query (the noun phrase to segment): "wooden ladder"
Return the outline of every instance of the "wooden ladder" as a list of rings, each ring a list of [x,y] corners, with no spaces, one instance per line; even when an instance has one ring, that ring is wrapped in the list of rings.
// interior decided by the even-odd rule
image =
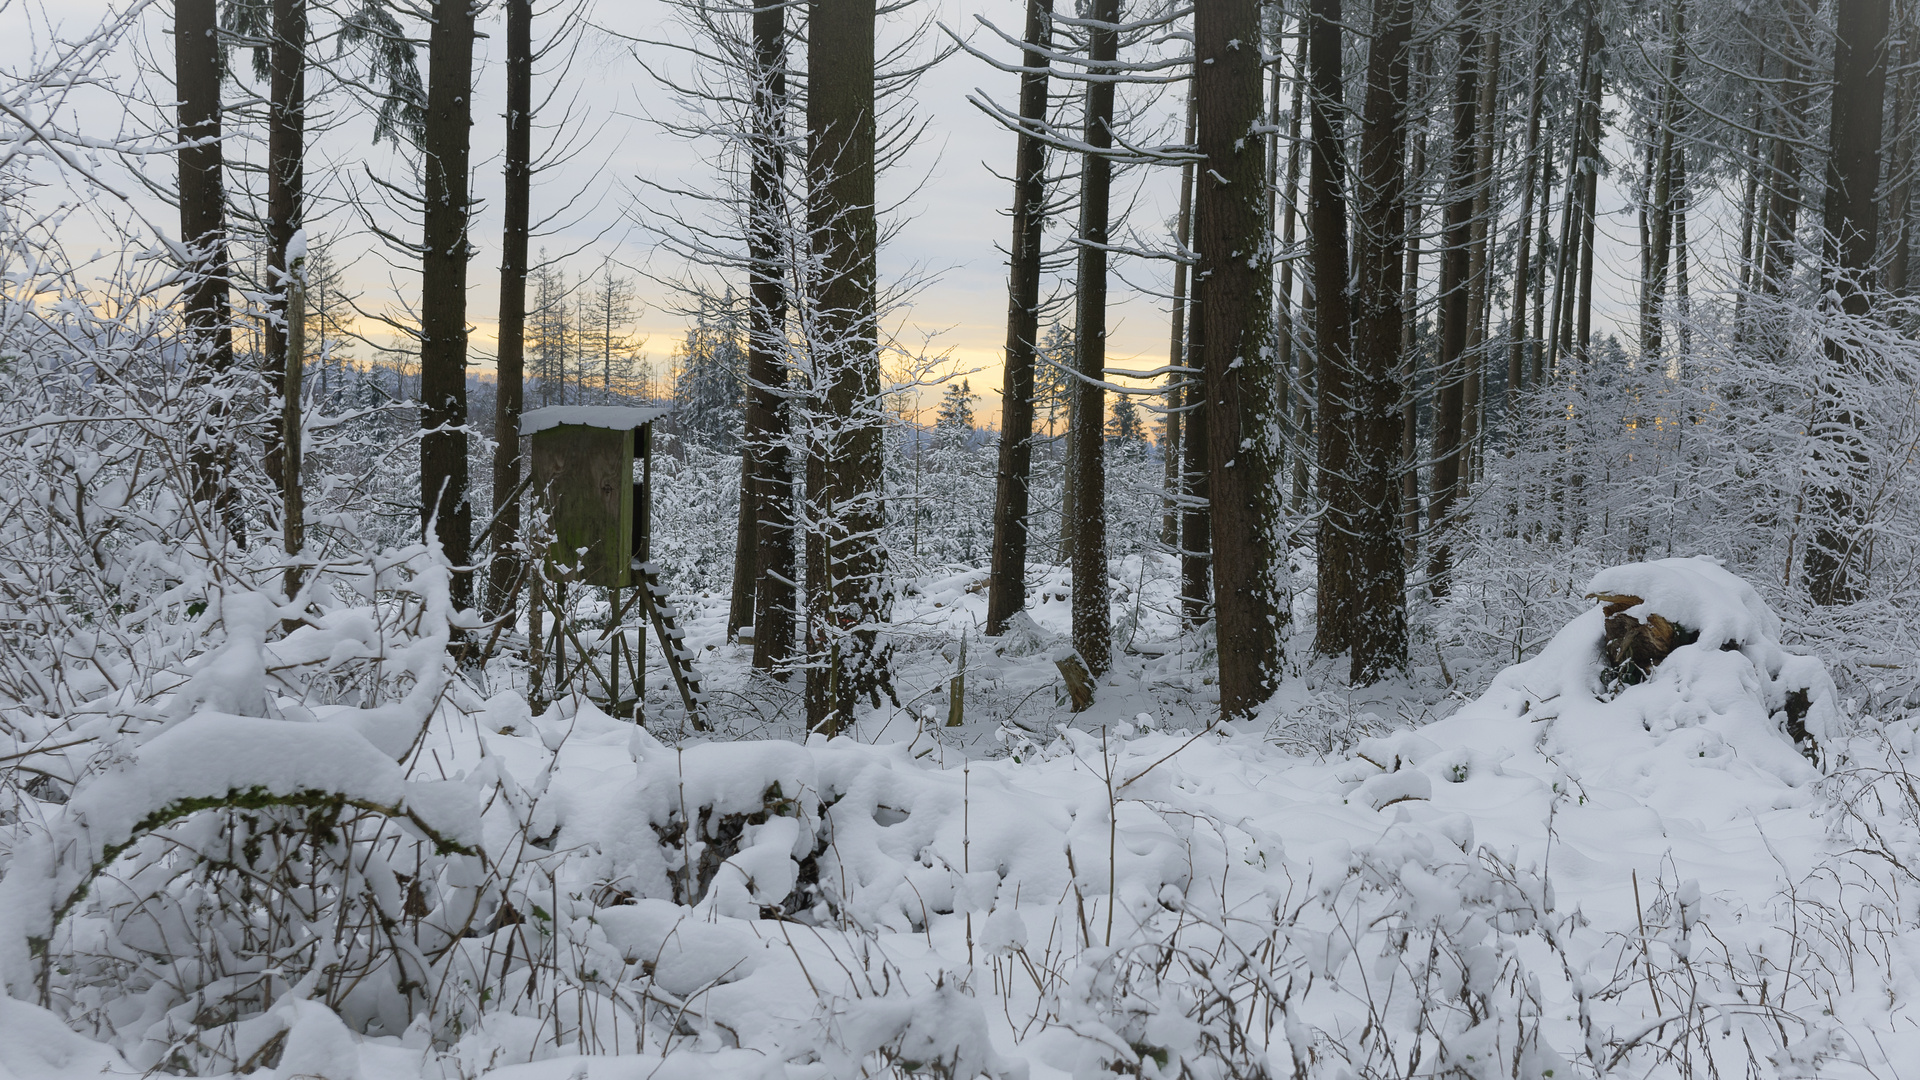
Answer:
[[[690,720],[696,730],[708,730],[700,711],[707,699],[701,687],[699,671],[692,664],[696,654],[683,643],[687,633],[678,626],[675,612],[667,601],[668,591],[659,578],[661,568],[656,563],[636,560],[632,565],[633,573],[641,578],[643,600],[667,661],[668,669],[674,680]]]

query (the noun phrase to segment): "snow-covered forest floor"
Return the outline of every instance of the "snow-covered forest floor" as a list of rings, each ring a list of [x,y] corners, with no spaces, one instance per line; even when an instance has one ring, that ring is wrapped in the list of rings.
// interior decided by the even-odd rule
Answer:
[[[1217,725],[1204,640],[1178,635],[1170,561],[1115,560],[1115,625],[1125,650],[1088,711],[1072,714],[1050,655],[1067,623],[1064,577],[1036,574],[1030,632],[983,639],[979,570],[927,574],[903,588],[893,615],[898,709],[872,709],[848,737],[800,740],[796,692],[749,676],[748,649],[724,640],[724,596],[682,595],[716,730],[692,732],[655,659],[644,729],[570,696],[533,715],[509,665],[458,677],[444,660],[444,574],[416,553],[407,619],[348,607],[274,642],[259,593],[230,593],[159,734],[132,739],[20,837],[1,891],[12,999],[0,1005],[0,1075],[77,1077],[152,1070],[348,1078],[444,1077],[1249,1076],[1904,1076],[1920,1053],[1914,1014],[1920,791],[1908,769],[1920,718],[1868,715],[1838,697],[1822,663],[1781,650],[1782,625],[1746,584],[1692,559],[1613,569],[1573,591],[1629,593],[1701,634],[1636,686],[1608,683],[1598,605],[1569,598],[1567,626],[1520,664],[1439,648],[1403,682],[1354,694],[1294,636],[1285,688],[1255,721]],[[277,673],[379,636],[356,618],[400,632],[408,675],[385,705],[302,707]],[[1782,733],[1792,689],[1819,744],[1817,768]],[[90,890],[56,926],[44,914],[97,868]],[[964,723],[945,725],[965,639]],[[252,784],[252,803],[198,813],[214,798]],[[422,724],[404,766],[378,753]]]

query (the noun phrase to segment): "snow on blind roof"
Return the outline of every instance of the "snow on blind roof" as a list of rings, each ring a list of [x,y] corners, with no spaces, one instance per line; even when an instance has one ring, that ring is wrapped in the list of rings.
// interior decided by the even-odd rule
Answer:
[[[577,425],[616,430],[628,430],[652,421],[671,412],[669,407],[642,408],[617,406],[553,406],[523,412],[520,418],[519,432],[523,437],[561,425]]]

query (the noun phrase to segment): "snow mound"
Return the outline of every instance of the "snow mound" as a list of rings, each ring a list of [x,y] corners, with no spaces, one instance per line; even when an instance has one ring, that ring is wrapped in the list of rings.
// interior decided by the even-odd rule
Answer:
[[[1807,753],[1838,732],[1835,685],[1820,659],[1788,652],[1779,641],[1781,622],[1748,584],[1708,559],[1689,558],[1613,567],[1596,575],[1586,590],[1602,600],[1640,599],[1621,614],[1640,621],[1659,615],[1694,639],[1673,647],[1638,684],[1618,686],[1606,679],[1607,614],[1599,604],[1572,620],[1535,656],[1500,673],[1483,695],[1446,719],[1390,741],[1370,740],[1354,756],[1383,775],[1414,767],[1436,780],[1458,783],[1501,766],[1488,753],[1536,753],[1578,790],[1583,784],[1627,791],[1648,804],[1674,808],[1689,804],[1710,819],[1738,806],[1761,811],[1778,805],[1781,792],[1807,784],[1819,776]],[[1347,779],[1368,784],[1358,797],[1384,806],[1418,785],[1349,774]],[[1807,741],[1795,746],[1802,727]]]
[[[414,780],[380,748],[344,724],[302,723],[204,712],[178,722],[130,753],[124,760],[84,781],[44,832],[19,838],[0,886],[0,978],[16,994],[34,985],[29,943],[50,938],[56,918],[84,896],[94,875],[142,833],[201,809],[224,804],[262,806],[277,802],[342,802],[382,810],[442,844],[478,849],[478,803],[473,789],[454,782]]]
[[[1017,658],[1053,652],[1065,639],[1064,635],[1049,632],[1040,626],[1025,610],[1015,612],[1009,619],[996,650],[1004,657]]]

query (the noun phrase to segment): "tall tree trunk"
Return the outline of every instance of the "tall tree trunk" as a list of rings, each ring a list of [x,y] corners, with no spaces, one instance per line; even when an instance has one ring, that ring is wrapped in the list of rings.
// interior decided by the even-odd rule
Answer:
[[[1034,406],[1035,368],[1045,216],[1045,145],[1033,130],[1047,118],[1049,71],[1047,53],[1052,47],[1052,0],[1028,0],[1022,66],[1019,107],[1023,125],[1016,148],[1012,235],[1009,250],[1008,307],[1002,409],[986,631],[990,636],[1004,633],[1008,618],[1024,607],[1028,541]],[[1176,297],[1176,321],[1180,316],[1180,300]],[[1175,324],[1176,351],[1180,334]],[[1178,422],[1170,411],[1169,424]]]
[[[1479,0],[1466,0],[1461,6],[1457,68],[1452,107],[1451,156],[1440,253],[1438,350],[1435,379],[1429,507],[1430,540],[1427,573],[1429,592],[1438,597],[1450,590],[1452,551],[1448,535],[1461,486],[1466,372],[1463,361],[1472,314],[1469,292],[1477,156],[1475,152],[1482,43],[1479,23],[1483,17]]]
[[[815,406],[807,471],[809,509],[808,596],[811,623],[807,691],[808,729],[834,735],[851,724],[858,701],[876,694],[888,679],[877,646],[877,628],[883,617],[882,411],[876,306],[878,232],[875,211],[875,0],[813,0],[809,7],[808,88],[808,223],[818,278],[813,299]]]
[[[1536,178],[1540,166],[1539,145],[1549,29],[1544,25],[1535,49],[1535,61],[1530,81],[1527,136],[1520,220],[1517,234],[1510,316],[1511,341],[1509,346],[1505,411],[1509,428],[1508,438],[1510,447],[1519,437],[1520,419],[1519,402],[1527,377],[1527,351],[1530,345],[1526,307],[1531,266],[1532,222],[1535,204]]]
[[[1840,316],[1861,321],[1872,314],[1871,295],[1879,235],[1879,203],[1876,190],[1880,179],[1890,0],[1837,0],[1832,105],[1824,219],[1823,295]],[[1835,384],[1821,396],[1835,411],[1824,425],[1819,454],[1827,466],[1828,484],[1815,498],[1817,525],[1805,556],[1809,593],[1815,604],[1849,603],[1863,596],[1867,569],[1859,564],[1861,528],[1854,490],[1865,479],[1866,456],[1858,435],[1865,420],[1843,384]],[[1830,365],[1841,375],[1856,375],[1865,369],[1865,343],[1849,339],[1852,329],[1842,324],[1838,333],[1823,334]]]
[[[1475,135],[1472,218],[1469,231],[1467,336],[1462,355],[1463,387],[1459,487],[1461,491],[1478,477],[1481,441],[1484,430],[1484,390],[1490,301],[1492,294],[1490,247],[1494,221],[1496,91],[1499,86],[1503,36],[1498,29],[1483,38]]]
[[[1594,38],[1595,61],[1588,73],[1587,94],[1588,101],[1581,138],[1584,151],[1581,179],[1582,193],[1579,210],[1582,233],[1580,245],[1579,297],[1575,317],[1575,354],[1584,366],[1589,357],[1593,303],[1593,285],[1595,268],[1598,182],[1602,141],[1603,66],[1600,61],[1602,41],[1596,19],[1589,23],[1589,32]]]
[[[436,535],[447,560],[457,569],[469,566],[472,523],[466,445],[467,286],[470,204],[468,189],[473,55],[475,33],[473,0],[434,0],[429,38],[429,72],[423,158],[425,206],[422,265],[420,381],[422,438],[421,453],[421,498],[423,525]],[[455,574],[452,593],[458,606],[472,603],[472,575],[463,572]]]
[[[1403,548],[1403,569],[1413,563],[1417,555],[1421,510],[1419,486],[1418,442],[1418,319],[1422,224],[1425,212],[1418,192],[1426,173],[1427,124],[1422,120],[1413,139],[1405,193],[1405,265],[1402,283],[1402,321],[1400,347],[1403,395],[1401,408],[1400,463],[1401,536]],[[1431,49],[1421,48],[1417,67],[1420,83],[1424,85],[1430,74]],[[1410,88],[1409,100],[1420,94],[1420,88]],[[1404,121],[1411,128],[1416,121],[1410,115]]]
[[[1679,122],[1680,85],[1685,73],[1685,0],[1677,0],[1670,14],[1669,55],[1661,92],[1661,104],[1653,154],[1652,190],[1648,210],[1648,268],[1642,300],[1641,356],[1644,363],[1658,364],[1662,346],[1664,321],[1668,316],[1665,297],[1673,247],[1676,193],[1674,183],[1677,167],[1676,128]]]
[[[307,25],[305,0],[272,0],[269,66],[266,251],[267,313],[262,336],[264,367],[276,379],[283,404],[298,378],[290,373],[288,339],[292,314],[289,306],[288,247],[302,223],[301,195],[304,173],[304,98]],[[269,476],[280,488],[283,512],[299,501],[298,479],[285,468],[285,444],[298,436],[282,432],[269,437],[264,463]],[[299,415],[298,401],[283,405]]]
[[[1587,166],[1591,160],[1586,151],[1587,112],[1598,104],[1590,101],[1587,92],[1600,61],[1598,31],[1591,10],[1586,10],[1582,39],[1581,62],[1575,88],[1574,109],[1568,143],[1568,161],[1561,212],[1561,238],[1554,277],[1552,325],[1548,340],[1548,371],[1557,375],[1561,360],[1570,350],[1583,225],[1581,210]]]
[[[793,523],[793,471],[785,349],[787,298],[782,237],[785,227],[783,177],[785,167],[786,45],[785,6],[770,4],[754,9],[752,27],[755,58],[749,187],[749,308],[746,434],[754,469],[750,479],[756,512],[753,667],[786,682],[795,647],[797,570]]]
[[[1179,519],[1182,493],[1179,444],[1183,397],[1182,390],[1189,379],[1185,372],[1176,370],[1168,373],[1163,432],[1161,441],[1165,470],[1161,542],[1168,548],[1179,549]],[[1183,259],[1175,263],[1170,328],[1169,366],[1177,369],[1186,367],[1186,323],[1188,303],[1188,265]],[[1182,252],[1190,248],[1192,240],[1192,212],[1194,165],[1190,162],[1182,164],[1176,227],[1176,244]],[[1196,98],[1189,87],[1184,144],[1192,146],[1195,139]],[[1198,405],[1198,398],[1187,399]]]
[[[229,308],[229,273],[226,231],[220,88],[221,68],[215,0],[176,0],[175,15],[176,86],[179,148],[177,156],[181,240],[188,252],[187,281],[182,293],[187,351],[201,377],[227,372],[233,362],[233,350]],[[191,464],[195,500],[204,503],[224,521],[233,540],[245,543],[231,487],[235,453],[217,415],[208,415],[205,433],[196,439]]]
[[[1305,99],[1308,35],[1304,30],[1304,19],[1292,63],[1293,81],[1287,134],[1288,146],[1281,215],[1281,256],[1276,351],[1281,373],[1296,376],[1286,381],[1286,417],[1292,449],[1293,495],[1297,512],[1303,506],[1306,496],[1311,449],[1306,419],[1310,383],[1303,383],[1298,365],[1307,362],[1296,342],[1296,317],[1293,301],[1295,281],[1295,248],[1298,225],[1298,195],[1301,155],[1300,131]]]
[[[1675,276],[1675,300],[1674,315],[1677,322],[1677,361],[1684,364],[1692,355],[1692,333],[1690,283],[1690,260],[1687,227],[1689,202],[1687,165],[1685,146],[1675,148],[1673,165],[1674,183],[1673,237]]]
[[[1313,335],[1316,360],[1316,441],[1320,499],[1324,510],[1316,533],[1318,553],[1315,652],[1328,657],[1348,652],[1354,643],[1356,615],[1346,516],[1336,519],[1331,508],[1351,506],[1348,490],[1354,476],[1352,415],[1356,407],[1351,381],[1347,207],[1343,186],[1346,170],[1343,124],[1342,7],[1340,0],[1313,0],[1308,31],[1313,150],[1309,174],[1309,251],[1314,299]]]
[[[1323,529],[1335,528],[1347,537],[1351,581],[1345,590],[1357,616],[1350,621],[1351,685],[1369,685],[1406,667],[1408,655],[1404,565],[1394,481],[1400,448],[1402,301],[1407,218],[1404,196],[1413,0],[1376,0],[1356,192],[1355,279],[1351,371],[1347,378],[1354,428],[1351,483],[1343,486],[1344,505],[1328,504]]]
[[[1087,84],[1083,141],[1092,150],[1083,155],[1076,302],[1077,379],[1073,388],[1075,413],[1069,435],[1073,445],[1072,468],[1076,498],[1070,562],[1072,577],[1072,642],[1092,675],[1104,675],[1111,662],[1111,620],[1106,551],[1104,436],[1107,278],[1107,253],[1112,165],[1102,152],[1112,146],[1115,85],[1105,79]],[[1088,27],[1088,67],[1093,74],[1111,74],[1118,43],[1119,0],[1094,0]]]
[[[1549,273],[1547,257],[1551,242],[1551,198],[1555,180],[1553,161],[1553,133],[1549,130],[1544,133],[1539,160],[1541,164],[1537,202],[1537,219],[1532,292],[1533,338],[1529,383],[1536,387],[1545,385],[1547,372],[1548,330],[1545,306]]]
[[[1920,165],[1920,132],[1915,131],[1920,118],[1920,74],[1913,70],[1916,61],[1920,61],[1920,42],[1917,38],[1912,0],[1907,0],[1899,14],[1898,35],[1901,42],[1899,69],[1901,73],[1896,83],[1893,115],[1898,125],[1894,140],[1893,158],[1888,169],[1889,191],[1884,217],[1888,226],[1885,287],[1892,296],[1903,297],[1909,294],[1914,219],[1913,210],[1916,165]]]
[[[1796,143],[1805,136],[1805,116],[1813,90],[1811,81],[1794,48],[1806,40],[1811,14],[1809,0],[1783,0],[1789,22],[1794,26],[1793,40],[1779,50],[1784,60],[1778,102],[1773,112],[1773,136],[1768,175],[1768,191],[1760,283],[1762,293],[1779,294],[1790,276],[1795,259],[1794,246],[1802,197],[1800,179],[1802,165]],[[1775,341],[1770,351],[1777,353],[1783,344]]]
[[[1755,88],[1748,118],[1748,131],[1744,147],[1745,182],[1743,191],[1740,240],[1739,287],[1735,298],[1734,331],[1736,342],[1744,340],[1749,330],[1747,312],[1749,294],[1757,284],[1760,201],[1760,151],[1763,145],[1760,130],[1764,115],[1762,90]],[[1759,59],[1756,70],[1760,81],[1764,82],[1766,52],[1758,48]]]
[[[511,614],[510,602],[520,570],[516,547],[521,527],[518,492],[522,470],[518,429],[523,400],[531,170],[531,124],[532,0],[506,0],[506,142],[505,146],[502,247],[498,315],[499,328],[492,491],[492,560],[487,596],[489,613],[496,618]]]
[[[1276,362],[1270,348],[1272,293],[1264,141],[1255,137],[1262,105],[1260,0],[1214,0],[1195,9],[1195,92],[1199,114],[1198,147],[1205,164],[1196,194],[1196,309],[1200,324],[1198,364],[1206,371],[1209,455],[1211,475],[1215,610],[1222,715],[1248,717],[1277,687],[1282,654],[1280,637],[1287,615],[1279,589],[1281,508],[1276,480],[1280,464],[1275,393]]]

